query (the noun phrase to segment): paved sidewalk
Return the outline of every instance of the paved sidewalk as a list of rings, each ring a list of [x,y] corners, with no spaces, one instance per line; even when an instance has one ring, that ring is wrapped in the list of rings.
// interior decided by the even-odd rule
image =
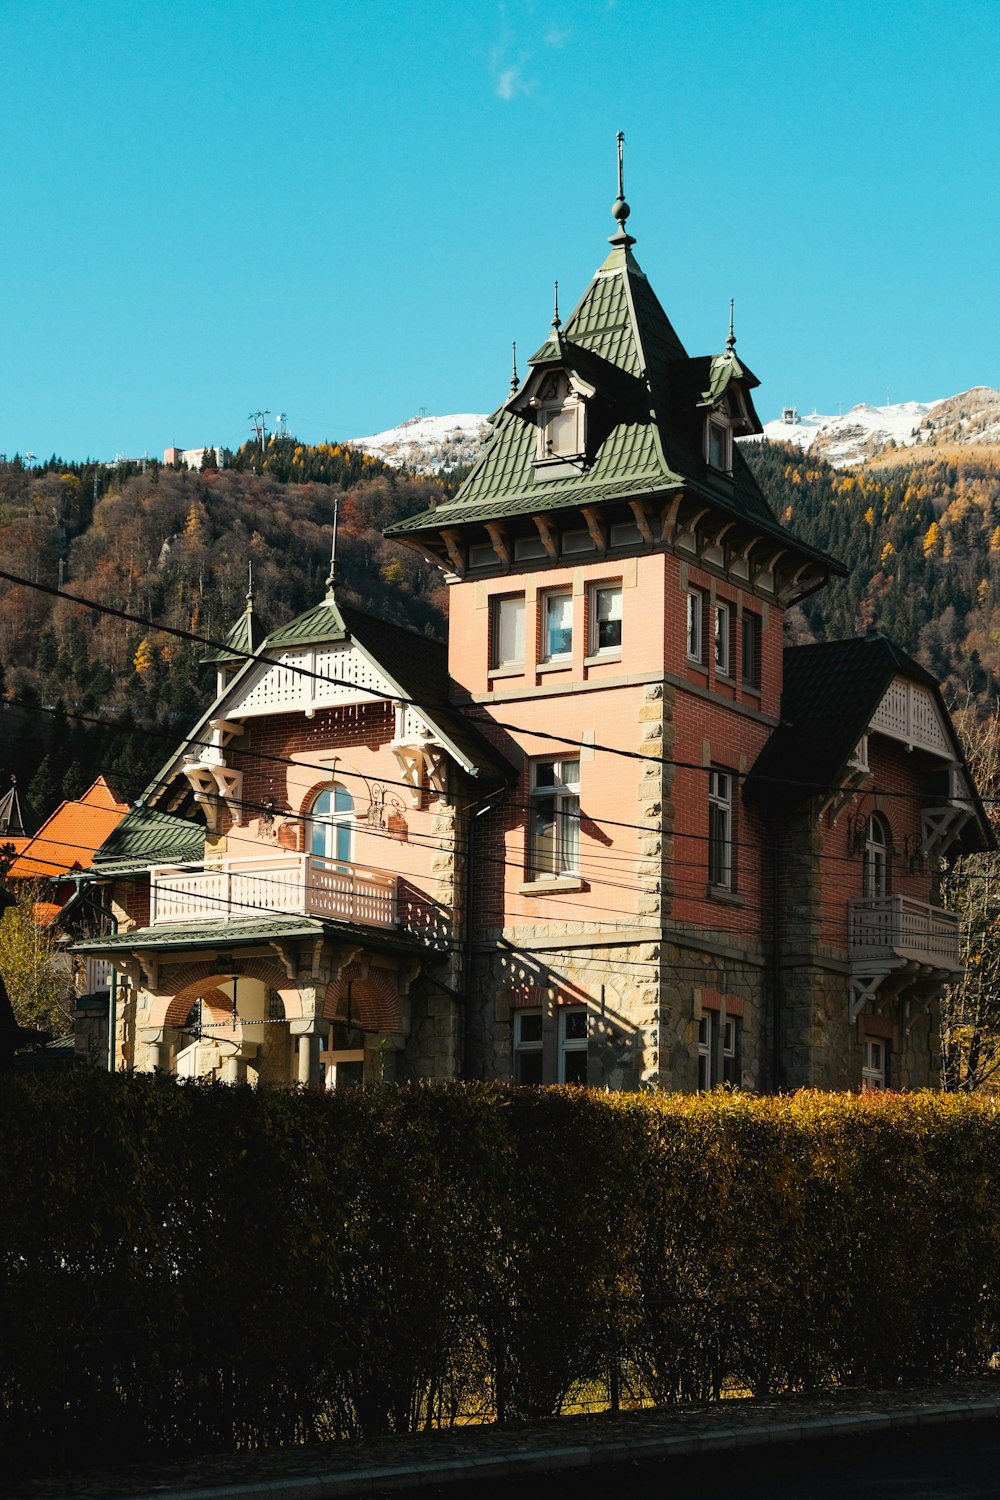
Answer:
[[[215,1455],[173,1464],[148,1464],[21,1482],[4,1490],[8,1500],[221,1500],[324,1500],[329,1497],[375,1496],[430,1486],[569,1470],[778,1443],[1000,1417],[1000,1377],[986,1377],[938,1386],[900,1388],[889,1391],[845,1391],[761,1400],[730,1400],[715,1404],[566,1418],[506,1429],[475,1427],[348,1445],[311,1446],[236,1455]]]

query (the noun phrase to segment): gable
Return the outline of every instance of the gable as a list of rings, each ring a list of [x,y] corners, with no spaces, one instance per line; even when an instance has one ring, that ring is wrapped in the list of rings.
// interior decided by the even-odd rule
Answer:
[[[294,650],[281,651],[257,664],[239,683],[237,690],[224,704],[227,717],[241,719],[277,713],[303,712],[310,715],[320,708],[373,701],[379,698],[396,698],[400,695],[394,683],[355,642],[346,640]]]
[[[903,743],[909,748],[917,748],[953,761],[955,756],[950,737],[944,723],[941,711],[931,691],[921,684],[897,675],[886,690],[870,722],[869,732],[877,732]]]

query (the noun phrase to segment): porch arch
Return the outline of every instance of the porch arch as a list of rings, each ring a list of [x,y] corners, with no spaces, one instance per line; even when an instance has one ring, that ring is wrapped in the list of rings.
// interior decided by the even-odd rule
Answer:
[[[300,1019],[303,1014],[302,998],[297,985],[289,979],[285,971],[276,961],[265,959],[236,960],[231,969],[221,973],[212,962],[193,963],[187,966],[175,977],[169,991],[155,995],[150,1004],[147,1024],[151,1026],[183,1026],[192,1005],[199,995],[207,999],[210,992],[217,991],[231,980],[234,975],[258,980],[281,996],[287,1020]],[[227,1006],[232,1003],[222,996]]]
[[[372,965],[366,967],[355,961],[346,966],[339,977],[327,985],[323,998],[322,1013],[324,1019],[345,1018],[349,983],[352,1010],[365,1030],[383,1033],[398,1033],[404,1030],[402,1007],[397,976],[394,971]]]

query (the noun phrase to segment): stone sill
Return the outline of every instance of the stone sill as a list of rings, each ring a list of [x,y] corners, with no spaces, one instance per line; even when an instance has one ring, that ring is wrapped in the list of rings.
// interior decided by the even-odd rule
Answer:
[[[523,663],[512,663],[514,664],[499,665],[490,668],[488,673],[489,679],[498,678],[506,678],[525,675],[525,668]]]
[[[569,672],[572,671],[573,663],[571,658],[561,658],[537,663],[536,670],[539,674],[561,671]]]
[[[732,890],[708,884],[706,888],[706,896],[709,900],[735,907],[745,907],[745,898]]]
[[[579,892],[587,889],[586,884],[580,877],[562,876],[563,877],[544,878],[519,884],[517,888],[519,894],[531,897],[542,897],[556,893]]]
[[[620,651],[591,655],[584,658],[583,665],[589,668],[606,663],[620,663],[622,659]]]

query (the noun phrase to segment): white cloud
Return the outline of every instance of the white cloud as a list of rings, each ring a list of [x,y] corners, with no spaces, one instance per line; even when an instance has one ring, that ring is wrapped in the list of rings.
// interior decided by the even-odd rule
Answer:
[[[545,36],[545,42],[549,47],[556,48],[562,48],[568,40],[571,34],[569,28],[561,28],[557,26],[552,26]]]
[[[521,76],[520,64],[502,68],[497,75],[496,82],[496,95],[503,100],[510,100],[514,98],[520,93],[526,92],[526,87]]]

